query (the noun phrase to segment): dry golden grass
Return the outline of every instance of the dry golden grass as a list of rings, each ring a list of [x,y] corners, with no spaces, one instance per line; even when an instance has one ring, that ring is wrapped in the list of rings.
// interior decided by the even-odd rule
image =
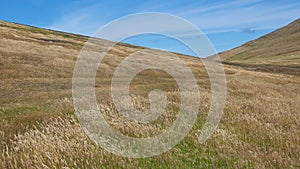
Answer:
[[[73,117],[66,117],[53,119],[46,123],[37,123],[38,126],[33,129],[22,134],[16,135],[9,148],[7,145],[2,152],[1,163],[1,167],[8,168],[98,168],[101,166],[112,167],[117,165],[125,167],[126,165],[126,160],[118,161],[120,158],[101,150],[90,141],[83,131],[81,127]]]
[[[171,150],[158,156],[144,159],[132,159],[120,157],[107,152],[96,146],[85,134],[75,118],[71,96],[71,81],[74,64],[85,38],[77,36],[36,29],[32,30],[22,26],[0,22],[7,26],[0,26],[0,76],[1,80],[0,89],[0,132],[1,150],[0,168],[164,168],[300,168],[300,118],[299,114],[300,106],[300,77],[297,76],[249,71],[235,66],[225,65],[228,93],[223,117],[216,132],[203,144],[198,144],[197,135],[203,124],[210,105],[210,86],[209,79],[201,62],[196,58],[181,56],[192,70],[197,80],[201,94],[201,105],[196,123],[186,138]],[[130,89],[136,107],[142,110],[149,108],[149,104],[146,97],[151,89],[162,88],[167,91],[169,103],[167,111],[159,119],[149,124],[142,124],[126,121],[116,112],[109,95],[110,83],[113,71],[125,56],[143,48],[134,47],[120,44],[104,59],[97,75],[96,84],[96,91],[98,103],[105,117],[110,125],[121,132],[130,136],[141,137],[151,136],[161,132],[172,123],[177,114],[180,101],[175,81],[164,72],[151,70],[141,72],[132,82]],[[104,46],[107,41],[103,41]]]

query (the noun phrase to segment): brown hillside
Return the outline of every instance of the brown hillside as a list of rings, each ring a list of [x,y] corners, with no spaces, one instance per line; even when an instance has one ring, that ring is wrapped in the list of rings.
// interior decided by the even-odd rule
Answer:
[[[299,168],[300,164],[300,118],[299,114],[300,106],[300,76],[251,71],[230,65],[224,65],[226,75],[227,89],[226,103],[223,116],[216,130],[204,144],[199,143],[198,136],[202,128],[211,104],[211,87],[209,78],[201,61],[197,58],[179,55],[193,72],[198,84],[201,98],[198,117],[190,132],[180,143],[165,153],[149,158],[126,158],[110,153],[93,143],[85,133],[74,114],[74,109],[72,99],[72,78],[75,62],[83,45],[87,41],[88,37],[43,29],[0,21],[0,152],[0,168],[139,168]],[[136,75],[130,85],[130,92],[134,106],[139,109],[144,110],[149,109],[148,93],[154,89],[160,89],[166,92],[168,103],[166,110],[154,121],[148,124],[133,122],[122,117],[116,110],[109,92],[111,88],[111,78],[116,67],[127,55],[145,48],[123,44],[119,44],[106,55],[97,73],[95,88],[98,105],[110,126],[125,135],[132,137],[151,137],[165,131],[176,120],[181,103],[181,94],[176,85],[176,81],[165,72],[156,70],[145,70]],[[248,52],[249,56],[256,56],[251,52],[259,53],[266,58],[275,58],[281,52],[281,56],[289,56],[290,60],[285,59],[285,64],[295,65],[298,61],[297,45],[290,43],[298,41],[294,37],[299,35],[298,26],[288,26],[292,31],[283,28],[280,33],[276,32],[228,52]],[[284,42],[288,48],[277,49],[259,48],[264,44],[270,47],[269,41],[277,45]],[[169,52],[148,49],[144,54],[159,55],[169,55]],[[100,46],[104,46],[111,42],[105,40],[97,39]],[[291,37],[289,42],[285,37]]]
[[[240,46],[230,50],[223,52],[219,53],[220,58],[224,63],[243,67],[249,69],[254,70],[296,75],[300,75],[300,19],[298,19],[293,22],[279,29],[261,37],[255,40],[250,41]]]

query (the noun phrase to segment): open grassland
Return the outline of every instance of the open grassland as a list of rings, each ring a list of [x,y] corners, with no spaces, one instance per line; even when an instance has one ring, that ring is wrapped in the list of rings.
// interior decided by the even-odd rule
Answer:
[[[1,79],[0,92],[0,133],[1,149],[0,168],[60,168],[64,167],[75,168],[218,168],[300,168],[300,118],[299,114],[300,106],[300,76],[284,74],[266,73],[247,70],[231,65],[224,65],[227,81],[228,92],[223,117],[215,133],[203,144],[198,144],[197,135],[203,124],[210,105],[210,84],[208,76],[199,59],[185,56],[179,55],[192,70],[196,77],[201,95],[199,114],[194,126],[186,138],[171,150],[159,156],[142,159],[123,158],[107,152],[97,146],[86,136],[74,115],[72,99],[72,75],[75,62],[86,37],[55,32],[3,22],[0,22],[0,75]],[[133,79],[130,89],[134,104],[139,109],[144,110],[149,108],[147,96],[152,89],[160,88],[167,92],[168,100],[168,107],[161,117],[149,124],[141,124],[128,121],[119,116],[111,102],[109,93],[111,78],[115,67],[129,54],[142,49],[128,45],[119,44],[109,53],[100,66],[96,81],[96,91],[99,107],[110,125],[124,134],[136,137],[143,137],[152,136],[161,132],[171,125],[178,112],[180,101],[176,83],[169,75],[164,72],[156,70],[147,70],[140,73]],[[168,54],[167,52],[153,51],[158,54]],[[110,43],[103,40],[103,45]]]

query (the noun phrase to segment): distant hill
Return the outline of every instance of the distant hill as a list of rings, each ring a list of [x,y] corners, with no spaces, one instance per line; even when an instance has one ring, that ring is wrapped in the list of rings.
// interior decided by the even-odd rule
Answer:
[[[255,40],[250,41],[240,46],[230,50],[223,52],[219,53],[220,58],[224,63],[236,65],[244,67],[251,67],[255,69],[270,71],[279,73],[292,74],[299,74],[300,68],[300,18],[287,25]]]

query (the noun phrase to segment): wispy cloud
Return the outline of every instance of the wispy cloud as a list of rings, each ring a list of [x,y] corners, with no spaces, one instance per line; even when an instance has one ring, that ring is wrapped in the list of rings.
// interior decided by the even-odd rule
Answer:
[[[241,6],[254,4],[258,2],[260,2],[263,0],[252,0],[250,1],[232,1],[220,3],[211,4],[207,5],[200,5],[202,4],[195,6],[190,6],[190,8],[184,11],[179,12],[178,15],[188,16],[191,15],[196,15],[203,14],[216,11],[227,9],[232,9],[237,7],[241,7]]]
[[[107,21],[99,19],[97,12],[98,11],[100,7],[98,4],[88,5],[84,6],[84,4],[82,4],[83,6],[74,10],[66,12],[63,16],[50,25],[48,25],[48,28],[62,31],[75,33],[87,35],[91,35],[104,24]],[[105,18],[105,14],[104,12],[101,16]],[[68,8],[68,6],[65,7]]]
[[[190,10],[193,11],[203,11],[198,13],[196,12],[188,14],[184,16],[194,23],[202,29],[209,32],[213,32],[213,30],[218,30],[223,32],[230,31],[240,31],[246,28],[252,27],[256,27],[256,29],[274,29],[284,25],[300,16],[299,13],[300,3],[287,4],[283,4],[275,5],[267,3],[263,1],[245,2],[239,2],[234,1],[217,5],[215,7],[205,8],[202,9],[198,7]]]
[[[107,23],[122,16],[142,12],[164,12],[182,17],[193,23],[208,35],[217,35],[236,32],[237,34],[241,33],[248,34],[247,38],[240,42],[240,43],[254,38],[262,34],[256,33],[271,31],[285,25],[299,17],[300,2],[295,0],[280,1],[248,0],[237,0],[233,1],[229,0],[215,1],[198,0],[171,1],[146,0],[142,2],[134,1],[99,1],[89,0],[93,3],[82,3],[82,1],[75,1],[77,8],[73,8],[70,11],[66,10],[63,15],[50,25],[49,24],[48,28],[87,35],[93,35],[96,31]],[[189,29],[183,30],[181,29],[176,32],[185,38],[193,38],[193,33],[191,33]],[[131,26],[122,28],[125,30],[129,30],[134,31],[138,25]],[[147,27],[151,27],[151,18],[149,22],[142,26]],[[222,50],[230,48],[230,41],[228,46],[217,50]],[[216,40],[217,43],[222,40]],[[168,27],[165,27],[167,32]],[[118,36],[117,34],[112,37]],[[230,36],[234,36],[232,33]],[[236,42],[231,44],[236,44]]]
[[[283,25],[299,16],[300,3],[298,2],[290,1],[293,3],[281,2],[273,2],[273,3],[261,0],[239,0],[237,1],[219,1],[215,2],[211,1],[187,1],[187,3],[173,3],[170,1],[165,1],[161,2],[157,1],[146,1],[142,3],[132,3],[127,5],[134,5],[134,7],[126,9],[126,3],[121,5],[125,5],[123,10],[119,11],[121,9],[114,6],[118,4],[105,4],[110,6],[109,7],[105,7],[103,2],[90,5],[91,6],[82,6],[78,9],[69,13],[67,13],[51,25],[49,25],[50,28],[86,34],[91,34],[106,23],[116,18],[119,16],[126,15],[138,12],[156,11],[169,13],[183,17],[194,23],[203,30],[208,33],[234,31],[241,31],[254,27],[257,29],[273,29]]]

